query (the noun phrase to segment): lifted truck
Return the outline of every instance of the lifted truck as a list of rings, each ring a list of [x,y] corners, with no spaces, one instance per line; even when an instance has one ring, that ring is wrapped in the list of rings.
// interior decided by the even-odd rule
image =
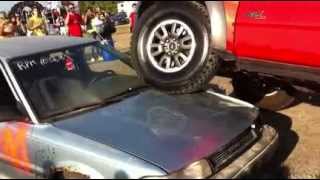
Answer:
[[[199,1],[167,2],[143,1],[138,4],[138,18],[132,41],[133,64],[137,70],[141,78],[159,88],[172,93],[189,93],[207,88],[207,84],[219,70],[231,70],[235,95],[254,104],[271,97],[273,110],[287,106],[294,100],[293,96],[297,87],[319,92],[320,86],[320,48],[316,43],[320,41],[320,3],[316,2],[294,1],[296,2],[284,1],[279,2],[269,1],[258,2],[252,1],[229,1],[223,2]]]

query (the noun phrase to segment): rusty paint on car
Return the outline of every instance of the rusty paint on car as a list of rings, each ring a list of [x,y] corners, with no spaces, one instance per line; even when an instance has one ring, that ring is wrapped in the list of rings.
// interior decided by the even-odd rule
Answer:
[[[55,178],[59,179],[61,178],[62,179],[90,179],[90,176],[84,174],[74,170],[73,169],[72,167],[66,166],[68,167],[60,168],[55,168],[54,170],[54,174],[53,172],[54,176],[51,178],[57,179]]]
[[[30,125],[29,127],[26,123],[20,122],[16,123],[16,122],[12,123],[6,123],[0,130],[0,137],[2,137],[0,140],[0,155],[4,156],[5,159],[7,159],[9,163],[13,166],[23,170],[27,172],[31,172],[31,165],[29,156],[28,141],[28,135],[30,131]]]

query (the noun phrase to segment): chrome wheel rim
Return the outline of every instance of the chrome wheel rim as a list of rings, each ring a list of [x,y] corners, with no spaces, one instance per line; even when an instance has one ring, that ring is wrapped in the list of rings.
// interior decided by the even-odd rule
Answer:
[[[196,43],[194,34],[189,26],[182,21],[173,19],[163,21],[153,28],[147,41],[147,54],[152,66],[162,72],[167,73],[173,73],[178,72],[185,68],[189,64],[193,57],[195,52],[196,47]]]

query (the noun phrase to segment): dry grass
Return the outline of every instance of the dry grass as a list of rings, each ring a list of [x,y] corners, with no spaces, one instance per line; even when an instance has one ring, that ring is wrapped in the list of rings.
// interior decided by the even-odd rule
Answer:
[[[129,50],[130,46],[131,36],[130,30],[130,26],[128,25],[120,25],[122,26],[117,26],[117,31],[113,36],[114,42],[115,40],[115,45],[116,49],[120,50],[121,52],[125,52]]]

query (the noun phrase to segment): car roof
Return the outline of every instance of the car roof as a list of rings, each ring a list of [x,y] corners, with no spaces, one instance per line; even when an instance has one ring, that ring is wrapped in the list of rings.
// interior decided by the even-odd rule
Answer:
[[[0,39],[0,56],[1,60],[5,60],[7,61],[18,57],[22,57],[35,54],[42,53],[49,51],[52,51],[66,48],[71,47],[79,46],[93,43],[98,41],[90,38],[71,37],[65,36],[54,36],[32,37],[27,37],[15,37],[3,39]]]

